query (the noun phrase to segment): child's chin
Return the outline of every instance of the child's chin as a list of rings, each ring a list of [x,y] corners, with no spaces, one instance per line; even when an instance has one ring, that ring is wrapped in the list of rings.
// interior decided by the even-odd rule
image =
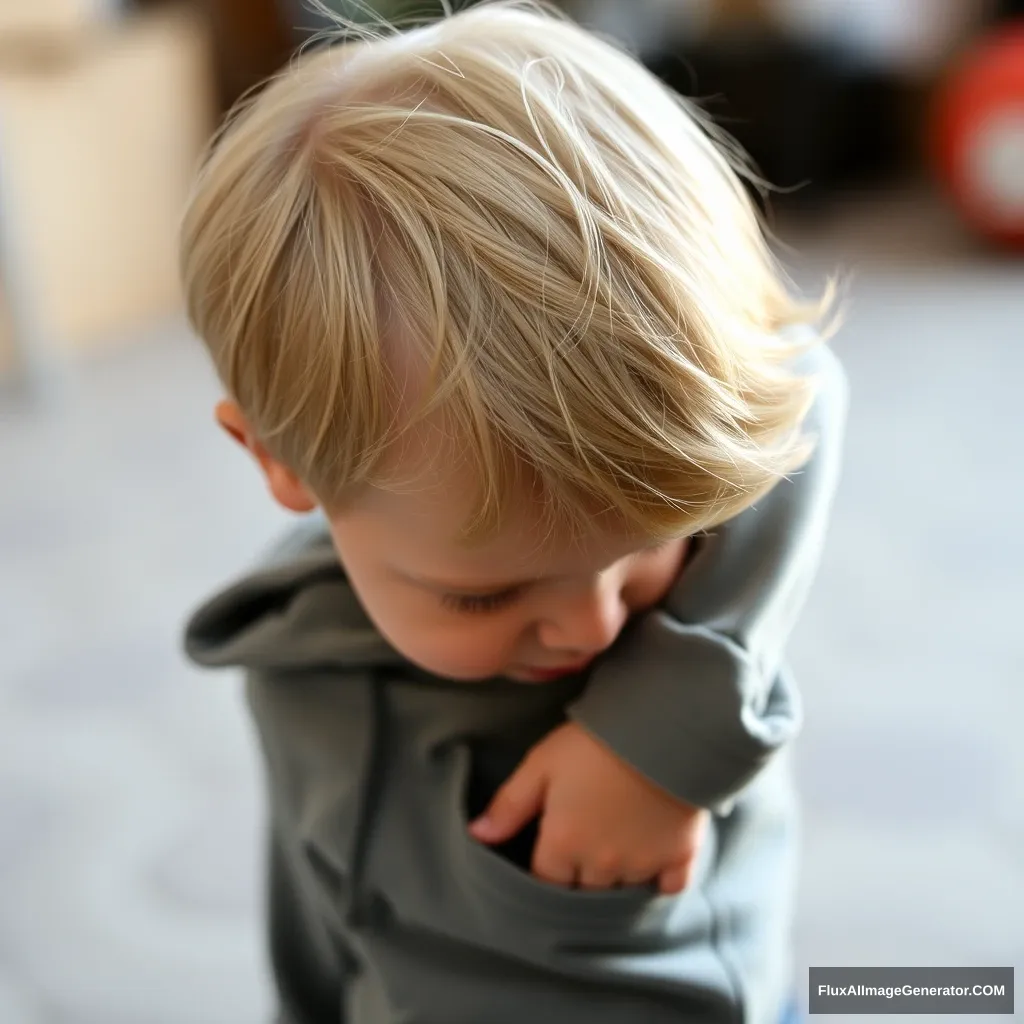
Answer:
[[[427,669],[436,675],[456,683],[477,684],[498,679],[513,679],[519,681],[533,681],[524,673],[517,675],[510,671],[504,671],[498,668],[476,672],[471,670],[441,671],[434,669]]]
[[[501,677],[507,679],[517,682],[528,683],[536,683],[540,681],[534,676],[523,670],[511,670],[501,673]]]

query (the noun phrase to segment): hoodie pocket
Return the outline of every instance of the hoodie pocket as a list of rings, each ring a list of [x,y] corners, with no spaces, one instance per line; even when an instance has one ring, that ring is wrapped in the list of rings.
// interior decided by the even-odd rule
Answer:
[[[654,936],[665,935],[669,920],[677,920],[687,904],[704,901],[699,890],[715,854],[711,829],[699,853],[693,881],[682,894],[671,896],[660,895],[652,884],[605,890],[583,890],[547,883],[530,873],[528,860],[523,864],[523,848],[514,857],[478,842],[468,833],[468,825],[480,807],[479,787],[472,751],[464,745],[454,750],[457,799],[449,809],[450,848],[455,854],[466,882],[467,898],[473,901],[477,918],[488,921],[490,929],[505,930],[534,938],[542,946],[570,944],[585,939],[590,943],[612,940],[618,945],[632,936],[649,943]]]

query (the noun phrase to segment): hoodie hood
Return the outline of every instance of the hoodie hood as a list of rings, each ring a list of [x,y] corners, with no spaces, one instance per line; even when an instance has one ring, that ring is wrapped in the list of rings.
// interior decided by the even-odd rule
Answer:
[[[241,667],[260,670],[296,670],[324,667],[362,668],[409,664],[381,635],[360,605],[334,550],[325,520],[316,513],[269,553],[261,566],[203,604],[191,617],[185,629],[185,652],[192,661],[204,667]]]

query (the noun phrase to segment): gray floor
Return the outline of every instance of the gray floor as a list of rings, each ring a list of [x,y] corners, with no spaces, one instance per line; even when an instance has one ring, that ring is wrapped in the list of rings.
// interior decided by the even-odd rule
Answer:
[[[47,410],[0,400],[0,1018],[4,1024],[233,1024],[259,1021],[269,1002],[259,931],[259,776],[234,677],[193,672],[178,655],[178,628],[186,609],[245,563],[286,519],[266,502],[254,471],[213,431],[209,409],[217,392],[197,345],[173,323],[140,343],[82,368],[64,396]],[[1024,965],[1024,663],[1020,643],[1024,560],[1021,385],[1024,380],[1024,264],[974,261],[966,250],[934,248],[912,214],[904,225],[870,210],[815,236],[804,268],[821,266],[838,252],[858,265],[849,320],[837,343],[855,388],[847,468],[821,577],[791,650],[804,685],[808,722],[798,750],[808,817],[797,945],[801,974],[808,965]]]

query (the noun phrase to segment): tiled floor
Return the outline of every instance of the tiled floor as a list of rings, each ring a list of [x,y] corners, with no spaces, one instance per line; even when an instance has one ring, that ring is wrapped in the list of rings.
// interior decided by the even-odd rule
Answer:
[[[197,345],[174,323],[134,346],[85,366],[50,408],[0,403],[0,1023],[7,1024],[226,1024],[261,1021],[269,1002],[259,930],[259,775],[235,678],[195,673],[178,654],[178,626],[190,606],[247,562],[285,520],[265,499],[255,473],[210,426],[215,386]],[[808,819],[797,943],[800,969],[813,965],[1024,965],[1024,658],[1019,641],[1024,600],[1024,428],[1019,410],[1024,368],[1024,264],[974,262],[965,251],[942,257],[897,230],[856,232],[842,225],[803,262],[812,269],[838,251],[860,261],[848,324],[836,344],[852,378],[854,398],[846,472],[821,577],[791,651],[803,682],[809,720],[798,750]]]

